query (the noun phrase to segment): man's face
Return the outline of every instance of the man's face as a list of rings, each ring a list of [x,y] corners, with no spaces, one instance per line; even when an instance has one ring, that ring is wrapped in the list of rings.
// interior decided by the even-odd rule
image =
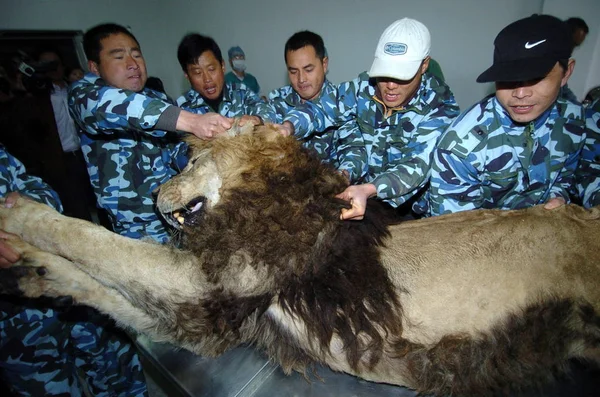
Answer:
[[[574,60],[569,60],[568,66],[566,72],[557,62],[553,68],[544,78],[523,82],[496,82],[496,97],[503,107],[509,114],[512,120],[518,123],[527,123],[536,119],[543,113],[553,105],[557,98],[561,87],[565,85],[572,72],[574,64]]]
[[[63,81],[64,75],[64,66],[61,60],[57,54],[53,52],[44,52],[40,54],[38,61],[43,63],[52,64],[56,65],[55,69],[46,73],[49,78],[54,82],[59,82]]]
[[[118,33],[109,36],[101,40],[100,62],[98,64],[93,61],[88,61],[89,70],[99,76],[110,85],[117,88],[130,90],[135,92],[139,92],[144,88],[147,78],[147,74],[145,62],[140,48],[134,39],[127,35],[122,33]]]
[[[406,105],[415,95],[419,88],[421,83],[421,78],[427,69],[429,64],[429,56],[423,62],[412,79],[408,80],[400,80],[384,77],[377,77],[376,81],[378,92],[378,96],[388,108],[395,108]]]
[[[223,62],[219,62],[212,51],[205,51],[197,59],[195,64],[187,64],[185,76],[189,81],[193,89],[206,99],[213,100],[219,98],[222,94],[224,83],[225,66]]]
[[[328,59],[326,56],[322,61],[318,58],[313,46],[309,45],[294,51],[288,51],[286,54],[286,65],[290,82],[293,88],[303,101],[309,101],[315,99],[319,96],[321,90],[324,82],[328,64]]]

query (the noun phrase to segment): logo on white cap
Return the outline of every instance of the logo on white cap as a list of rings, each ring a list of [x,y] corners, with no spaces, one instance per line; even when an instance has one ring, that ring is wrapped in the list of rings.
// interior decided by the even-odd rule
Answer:
[[[387,42],[384,47],[384,51],[385,53],[393,56],[406,54],[407,50],[407,45],[403,43],[391,42]]]

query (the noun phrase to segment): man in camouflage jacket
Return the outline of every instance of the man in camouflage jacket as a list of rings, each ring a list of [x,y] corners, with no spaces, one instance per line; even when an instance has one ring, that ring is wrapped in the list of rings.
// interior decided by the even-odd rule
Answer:
[[[291,84],[272,91],[268,96],[269,102],[275,109],[278,123],[282,123],[285,117],[291,110],[308,101],[319,104],[322,99],[325,103],[336,96],[337,90],[335,86],[326,79],[328,61],[323,40],[320,35],[309,31],[300,31],[291,36],[286,42],[284,51],[289,80]],[[317,154],[322,160],[331,164],[338,169],[346,172],[352,181],[360,180],[365,174],[367,166],[362,160],[366,157],[366,150],[360,132],[353,128],[343,128],[334,125],[302,139],[303,146]]]
[[[586,134],[585,117],[581,106],[558,97],[560,89],[567,81],[573,70],[574,62],[570,57],[571,47],[567,31],[559,19],[545,15],[534,15],[511,24],[501,31],[495,41],[494,65],[478,77],[477,82],[496,81],[496,94],[484,99],[462,114],[443,135],[434,154],[429,199],[431,215],[436,215],[479,208],[517,209],[544,203],[549,210],[569,201],[573,189],[574,173],[579,161]]]
[[[43,396],[84,396],[85,388],[97,396],[147,396],[146,386],[138,355],[130,340],[108,320],[93,309],[85,307],[57,307],[49,299],[27,299],[5,295],[0,300],[0,380],[16,395]],[[0,144],[0,197],[5,197],[7,205],[14,202],[19,194],[62,211],[62,206],[57,194],[39,178],[25,173],[25,168],[21,162],[12,156]],[[2,240],[10,236],[0,230],[0,267],[15,263],[21,258]]]
[[[322,97],[317,105],[308,102],[288,113],[284,122],[300,139],[333,125],[343,125],[361,135],[365,146],[364,157],[354,161],[356,168],[349,170],[350,176],[361,175],[366,164],[367,172],[363,184],[350,186],[339,197],[352,202],[352,209],[342,211],[342,219],[361,219],[364,214],[367,199],[375,196],[396,208],[422,192],[428,180],[432,151],[440,134],[458,114],[459,110],[452,93],[446,84],[426,72],[429,64],[430,36],[428,29],[418,21],[406,18],[395,22],[384,31],[377,46],[374,62],[368,74],[364,73],[354,80],[342,84],[328,96]]]
[[[152,191],[177,173],[185,163],[186,146],[179,142],[180,136],[175,131],[188,132],[207,140],[230,127],[232,121],[214,113],[199,115],[184,111],[170,103],[164,94],[144,87],[147,79],[146,66],[137,40],[126,28],[113,24],[102,24],[91,29],[84,35],[84,47],[91,72],[72,86],[69,95],[70,112],[82,131],[82,150],[88,166],[88,171],[99,205],[107,211],[115,232],[133,238],[149,237],[161,243],[167,242],[170,237],[169,230],[158,213],[152,199]]]
[[[259,125],[265,121],[276,122],[276,116],[272,107],[264,101],[255,93],[242,83],[225,83],[225,64],[219,47],[213,39],[199,34],[188,34],[181,41],[178,48],[178,59],[185,76],[193,87],[182,96],[177,99],[177,105],[183,109],[196,114],[206,114],[210,112],[216,112],[227,117],[241,117],[241,125],[247,122]]]
[[[585,207],[600,206],[600,98],[597,98],[589,107],[586,111],[587,117],[586,116],[587,123],[586,140],[582,152],[580,163],[576,171],[576,189],[581,202]]]

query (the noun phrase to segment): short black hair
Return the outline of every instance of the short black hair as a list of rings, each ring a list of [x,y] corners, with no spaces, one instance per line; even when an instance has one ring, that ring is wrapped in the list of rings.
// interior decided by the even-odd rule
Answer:
[[[187,65],[191,65],[195,64],[197,59],[206,51],[211,51],[219,62],[219,63],[223,63],[223,59],[221,51],[215,40],[213,38],[195,33],[192,33],[185,36],[181,41],[178,47],[177,56],[180,65],[183,71],[187,73]]]
[[[84,34],[83,41],[84,52],[88,60],[100,63],[101,41],[102,40],[112,35],[122,33],[132,38],[139,47],[139,43],[133,34],[126,28],[120,25],[112,23],[98,25],[90,29]]]
[[[572,35],[576,30],[580,29],[584,31],[587,35],[589,32],[589,28],[585,21],[581,18],[577,17],[571,17],[565,21],[569,28]]]
[[[301,31],[292,35],[287,41],[285,45],[284,55],[284,59],[287,64],[287,53],[291,51],[295,51],[300,49],[309,45],[313,47],[318,58],[323,61],[326,53],[325,49],[324,42],[321,36],[313,32],[309,31]]]

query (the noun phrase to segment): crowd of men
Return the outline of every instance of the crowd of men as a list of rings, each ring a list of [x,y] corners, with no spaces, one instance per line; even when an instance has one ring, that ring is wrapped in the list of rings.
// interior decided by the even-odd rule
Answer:
[[[170,242],[171,232],[157,212],[151,191],[178,173],[186,164],[186,147],[181,138],[190,133],[202,139],[212,139],[232,126],[235,117],[243,124],[275,123],[283,135],[293,135],[316,155],[333,166],[349,180],[349,187],[338,195],[352,205],[340,214],[341,220],[362,220],[370,198],[382,201],[393,210],[407,209],[414,217],[431,216],[481,208],[518,209],[543,204],[549,211],[571,201],[588,207],[600,205],[600,102],[585,107],[561,94],[574,69],[572,36],[566,23],[549,15],[533,15],[510,24],[496,36],[493,65],[477,78],[478,82],[495,82],[496,92],[461,112],[437,64],[430,58],[431,37],[427,27],[415,19],[403,18],[390,25],[379,38],[372,67],[352,80],[335,85],[327,79],[328,59],[322,37],[312,31],[294,33],[285,44],[284,53],[290,84],[270,92],[266,98],[260,98],[258,81],[245,70],[245,54],[240,47],[232,47],[227,54],[233,71],[226,75],[226,64],[218,44],[211,38],[197,33],[186,35],[179,44],[177,58],[191,89],[173,102],[163,93],[148,87],[146,65],[139,42],[129,30],[117,24],[100,24],[87,31],[83,41],[89,72],[68,87],[68,109],[79,131],[81,149],[98,206],[107,212],[112,231],[135,239],[150,238],[162,243]],[[121,359],[120,376],[102,378],[111,390],[118,390],[125,374],[133,377],[135,389],[123,391],[124,395],[143,395],[147,392],[139,384],[139,361],[130,353]],[[58,372],[44,370],[44,376],[39,375],[39,364],[29,364],[30,373],[9,378],[13,389],[26,389],[33,373],[46,383],[44,394],[61,394],[60,382],[49,383]],[[37,180],[32,184],[12,184],[0,193],[19,192],[61,209],[51,188]],[[18,255],[0,240],[0,266],[18,262]],[[20,164],[7,154],[6,172],[14,179],[25,173]],[[14,327],[14,315],[3,314],[0,327]],[[60,375],[63,386],[73,389],[76,382]],[[10,352],[4,354],[0,344],[0,361],[9,362]],[[438,74],[431,71],[431,63],[437,65]]]

